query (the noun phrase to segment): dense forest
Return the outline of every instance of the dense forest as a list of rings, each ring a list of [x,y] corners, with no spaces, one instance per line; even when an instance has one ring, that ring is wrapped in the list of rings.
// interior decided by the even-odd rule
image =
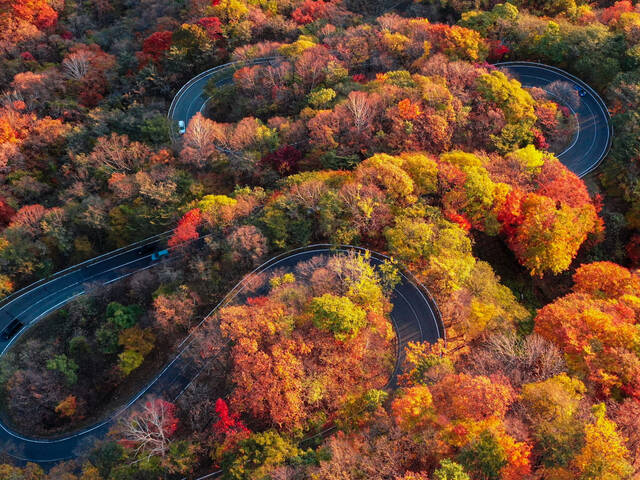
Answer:
[[[115,283],[87,283],[85,293],[30,327],[0,358],[0,421],[23,435],[54,438],[108,419],[179,354],[190,367],[188,385],[145,396],[113,421],[108,436],[94,438],[68,461],[39,465],[13,458],[0,444],[0,479],[139,480],[196,478],[214,472],[226,479],[321,480],[595,480],[640,479],[640,233],[640,7],[627,0],[584,3],[580,0],[442,1],[284,0],[0,0],[0,300],[67,267],[166,231],[168,257]],[[606,102],[615,133],[609,154],[595,171],[581,179],[562,163],[560,154],[576,139],[581,92],[563,81],[528,89],[497,62],[510,60],[539,62],[561,68],[590,84]],[[445,331],[439,342],[412,342],[400,353],[392,312],[403,271],[434,297]],[[206,106],[181,128],[166,117],[173,97],[194,75],[234,61],[205,85]],[[367,253],[329,254],[248,275],[271,257],[310,244],[355,245],[386,255],[390,260],[375,265]],[[393,371],[402,358],[397,383]]]

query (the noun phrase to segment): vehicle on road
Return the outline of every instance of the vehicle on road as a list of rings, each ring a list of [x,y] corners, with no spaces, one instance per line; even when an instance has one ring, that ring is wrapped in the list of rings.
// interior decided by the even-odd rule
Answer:
[[[150,244],[144,245],[137,249],[136,254],[140,256],[143,256],[150,255],[157,250],[158,244],[156,243],[152,243]]]
[[[558,159],[579,177],[583,177],[597,168],[610,150],[613,133],[613,129],[609,112],[602,98],[586,84],[574,76],[555,67],[529,62],[501,62],[496,65],[499,69],[509,71],[524,86],[528,88],[536,87],[544,89],[550,84],[556,81],[567,83],[576,94],[578,98],[567,98],[567,102],[575,102],[573,109],[578,123],[577,128],[579,135],[565,150],[556,154]]]
[[[180,135],[183,135],[186,131],[186,126],[184,121],[182,120],[181,119],[178,123],[178,131]]]
[[[4,328],[0,334],[0,337],[4,340],[8,340],[12,338],[24,325],[22,322],[17,319],[14,319]]]
[[[168,249],[163,249],[165,250],[160,250],[152,254],[152,260],[155,261],[159,260],[167,256],[168,256],[169,252]]]

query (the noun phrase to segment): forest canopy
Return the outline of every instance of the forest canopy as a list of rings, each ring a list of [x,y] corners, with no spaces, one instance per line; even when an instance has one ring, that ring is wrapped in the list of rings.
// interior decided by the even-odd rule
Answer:
[[[640,472],[640,387],[638,271],[640,264],[640,121],[640,6],[631,2],[419,0],[406,2],[343,0],[215,0],[153,1],[0,0],[0,302],[68,267],[156,235],[150,249],[124,250],[139,257],[117,282],[90,276],[78,297],[51,312],[19,336],[0,358],[0,421],[26,436],[64,436],[108,418],[179,356],[181,369],[113,421],[109,435],[86,442],[73,459],[52,465],[12,464],[10,445],[2,446],[1,478],[109,480],[197,478],[215,471],[225,479],[549,480],[634,479]],[[499,62],[513,60],[544,63],[564,69],[588,83],[605,100],[615,133],[610,152],[596,171],[581,179],[562,163],[563,152],[580,140],[582,92],[569,81],[529,88]],[[408,279],[426,298],[444,327],[438,342],[398,342],[403,333],[394,327],[394,306],[404,301],[394,287]],[[389,258],[378,264],[369,255],[333,253],[247,275],[274,257],[311,244],[356,245]],[[201,82],[203,107],[181,126],[167,113],[176,93],[195,75],[235,61]]]

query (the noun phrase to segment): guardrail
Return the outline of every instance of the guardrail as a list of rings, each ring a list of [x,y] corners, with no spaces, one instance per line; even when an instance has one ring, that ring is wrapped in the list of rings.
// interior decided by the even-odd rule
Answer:
[[[608,129],[608,136],[607,147],[596,162],[592,166],[579,176],[583,177],[594,171],[600,165],[611,149],[614,131],[609,110],[606,104],[599,94],[589,85],[574,75],[562,69],[557,67],[536,62],[524,61],[510,61],[506,62],[499,62],[493,65],[506,67],[513,66],[537,66],[557,73],[569,79],[582,88],[589,92],[599,105],[607,121]]]
[[[580,177],[587,175],[597,168],[608,154],[611,148],[614,131],[607,105],[596,91],[589,85],[577,77],[557,67],[536,62],[522,61],[509,61],[493,64],[497,67],[502,66],[506,67],[513,66],[536,66],[555,72],[572,81],[589,92],[599,106],[606,119],[608,131],[607,147],[599,156],[596,162],[592,165],[586,171],[581,173]],[[248,60],[242,60],[230,62],[212,68],[205,71],[188,81],[177,93],[172,100],[167,116],[170,122],[170,135],[173,141],[177,139],[175,128],[175,110],[185,92],[196,82],[202,79],[228,69],[237,70],[246,66],[250,66],[266,64],[284,58],[280,56],[271,56]]]
[[[47,277],[37,281],[7,296],[0,300],[0,310],[13,300],[39,286],[63,275],[102,260],[112,257],[116,255],[144,245],[158,239],[169,236],[173,233],[173,229],[139,241],[134,243],[92,258],[80,263],[59,271]],[[167,116],[170,121],[170,134],[174,139],[175,135],[174,128],[175,126],[172,121],[176,106],[184,93],[194,82],[218,72],[231,68],[237,70],[246,66],[253,66],[268,63],[283,58],[279,56],[272,56],[270,57],[262,57],[250,60],[241,60],[230,62],[214,67],[203,72],[189,80],[177,93],[172,100]]]
[[[174,230],[169,230],[114,250],[102,254],[66,268],[26,286],[14,292],[0,300],[0,312],[4,310],[11,303],[26,294],[54,280],[100,262],[131,251],[140,247],[171,236]]]
[[[283,252],[272,257],[243,276],[242,280],[235,285],[224,297],[203,319],[195,328],[199,328],[211,315],[224,305],[231,301],[239,292],[238,290],[244,287],[244,283],[258,273],[262,272],[283,260],[294,255],[316,251],[348,250],[368,254],[381,261],[393,261],[393,258],[360,246],[336,244],[313,244]],[[434,315],[439,336],[446,342],[446,330],[443,323],[441,313],[435,300],[429,291],[410,271],[400,264],[395,262],[402,275],[418,289],[429,305]],[[178,347],[182,346],[189,338],[186,338]]]
[[[320,248],[329,249],[347,249],[364,253],[368,253],[381,260],[395,261],[392,257],[371,250],[364,247],[351,245],[325,244],[319,243],[297,248],[282,253],[271,258],[245,276],[249,276],[254,274],[269,267],[272,263],[276,262],[293,254],[316,250]],[[441,337],[446,341],[446,330],[442,321],[442,316],[435,300],[427,288],[405,267],[397,262],[395,262],[401,273],[405,275],[409,281],[418,287],[420,291],[424,294],[429,304],[435,312],[438,323],[438,329]]]
[[[53,436],[49,438],[27,437],[15,431],[0,421],[0,428],[10,435],[15,439],[38,444],[54,444],[70,440],[90,433],[108,424],[117,418],[150,389],[158,380],[183,354],[190,344],[191,333],[175,348],[181,348],[186,342],[190,342],[175,355],[163,368],[160,372],[137,393],[131,396],[125,405],[117,409],[105,419],[85,428],[80,432],[68,435]],[[126,246],[103,255],[101,261],[129,252],[143,245],[157,241],[159,236],[168,236],[174,232],[171,230]],[[188,246],[203,240],[214,234],[208,234],[169,248],[171,251],[183,249]],[[229,297],[242,282],[238,283],[210,313],[206,315],[194,329],[200,326]],[[162,262],[157,262],[131,273],[150,268],[162,264]],[[35,323],[34,321],[22,328],[20,334]],[[7,345],[0,355],[7,351],[9,345]],[[93,276],[98,277],[105,272],[101,272]],[[15,341],[19,335],[12,338],[11,342]],[[80,265],[69,268],[74,269]],[[49,310],[46,314],[52,313]],[[75,296],[68,299],[72,300]]]

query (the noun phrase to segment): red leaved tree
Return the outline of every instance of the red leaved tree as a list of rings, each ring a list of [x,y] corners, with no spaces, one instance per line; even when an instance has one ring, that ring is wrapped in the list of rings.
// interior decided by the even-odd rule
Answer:
[[[146,57],[156,62],[160,60],[165,53],[170,48],[173,34],[169,31],[158,31],[160,32],[155,32],[146,38],[143,42],[143,52]]]
[[[632,2],[628,0],[623,0],[613,3],[615,4],[603,10],[600,15],[600,21],[605,24],[617,23],[623,13],[629,13],[634,11],[634,7]]]
[[[450,210],[444,211],[444,214],[446,219],[457,224],[466,231],[469,232],[472,227],[471,223],[465,215],[459,214]]]
[[[293,11],[292,16],[293,20],[302,25],[311,23],[317,19],[324,17],[328,9],[329,3],[322,0],[305,0],[298,8]]]
[[[198,20],[197,25],[201,26],[206,32],[210,40],[217,40],[221,38],[222,30],[222,26],[220,21],[218,17],[205,17]]]
[[[215,407],[215,411],[218,417],[218,421],[213,425],[213,429],[216,434],[226,437],[240,433],[248,433],[249,431],[242,421],[239,419],[239,415],[235,413],[230,413],[228,405],[223,399],[219,398],[216,402]]]
[[[637,234],[632,236],[629,242],[625,248],[626,252],[634,267],[640,266],[640,235]]]
[[[4,11],[5,3],[9,4],[13,11],[14,16],[33,24],[40,30],[51,28],[56,24],[58,18],[58,14],[49,4],[46,0],[15,0],[10,2],[4,1],[0,1],[0,11]]]
[[[16,211],[9,205],[4,197],[0,196],[0,227],[7,226],[10,222],[13,216],[15,215]]]
[[[202,220],[202,216],[200,210],[196,208],[189,211],[181,218],[175,231],[168,243],[169,246],[172,247],[191,240],[197,239],[199,236],[197,229]]]
[[[637,327],[637,320],[640,310],[637,293],[640,288],[640,278],[637,273],[610,262],[597,262],[581,265],[573,276],[575,283],[572,293],[558,299],[539,310],[535,320],[535,332],[557,345],[563,353],[572,370],[585,379],[588,386],[604,397],[614,395],[640,397],[640,359],[637,353],[637,346],[640,341],[640,334]]]
[[[275,151],[266,155],[262,159],[262,163],[270,166],[281,175],[287,175],[295,173],[298,171],[298,164],[302,157],[301,152],[294,147],[289,145],[282,147]]]

